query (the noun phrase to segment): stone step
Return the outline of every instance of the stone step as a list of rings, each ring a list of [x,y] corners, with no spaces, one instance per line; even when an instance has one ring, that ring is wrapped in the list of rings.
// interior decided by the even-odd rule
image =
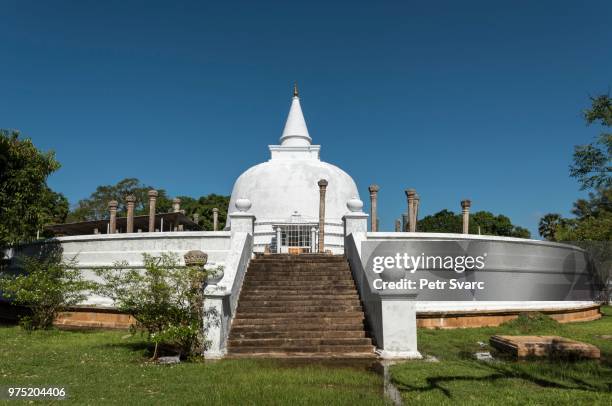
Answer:
[[[274,254],[272,255],[256,257],[251,262],[289,262],[293,263],[308,262],[322,262],[326,263],[339,262],[345,262],[346,260],[343,255],[310,255],[306,254],[298,255],[292,255]]]
[[[316,283],[323,284],[323,282],[354,282],[350,274],[328,275],[311,275],[297,274],[286,276],[287,275],[261,274],[256,275],[250,274],[245,277],[245,282],[272,281],[282,281],[297,282]]]
[[[371,345],[371,338],[285,338],[261,338],[255,339],[245,338],[243,339],[230,339],[228,342],[229,346],[234,347],[276,347],[280,349],[286,348],[297,347],[328,346],[361,346]]]
[[[279,289],[277,286],[260,286],[255,288],[243,289],[241,293],[248,294],[248,295],[253,294],[258,295],[263,294],[267,295],[272,294],[285,295],[307,295],[311,294],[320,295],[357,295],[357,291],[355,287],[350,287],[346,286],[341,288],[335,287],[295,287]]]
[[[269,312],[273,314],[296,313],[294,312],[309,313],[314,313],[331,312],[343,314],[349,312],[358,312],[363,310],[361,305],[326,305],[328,306],[322,305],[300,306],[295,305],[275,306],[260,306],[254,307],[244,306],[238,305],[238,314],[245,316],[255,313]]]
[[[320,346],[298,347],[286,347],[282,348],[276,347],[230,347],[230,353],[255,354],[283,354],[287,356],[296,355],[302,355],[306,356],[320,354],[329,354],[329,356],[347,356],[361,354],[370,354],[374,355],[374,345],[363,345],[355,346],[351,345],[347,346],[337,345],[318,345]]]
[[[345,270],[349,269],[348,264],[344,263],[334,263],[330,264],[324,263],[304,263],[300,264],[286,263],[287,264],[279,263],[251,263],[249,266],[254,270],[260,271],[264,269],[269,270],[276,270],[280,271],[284,270],[293,271],[300,269],[306,271],[331,270]]]
[[[348,287],[354,287],[355,285],[353,280],[339,281],[313,281],[311,282],[286,280],[272,281],[261,281],[246,279],[243,284],[243,288],[268,287],[276,287],[280,289],[284,288],[299,287],[323,287],[327,288]]]
[[[237,312],[234,321],[244,320],[273,319],[277,322],[280,322],[288,320],[296,323],[301,322],[311,322],[320,319],[338,319],[343,321],[341,322],[349,321],[364,320],[364,313],[360,311],[324,312],[305,312],[283,313],[272,313],[267,311],[262,313],[250,313],[246,314],[242,312]]]
[[[250,263],[242,288],[236,315],[233,320],[228,343],[229,356],[294,357],[364,357],[374,357],[374,347],[366,331],[364,314],[356,287],[346,260],[343,256],[313,255],[307,256],[272,255],[258,257]]]
[[[277,292],[261,293],[249,291],[250,292],[243,292],[240,298],[240,301],[250,302],[259,301],[295,301],[318,300],[359,300],[355,293],[355,292],[344,294],[318,294],[314,293],[292,294],[282,294]]]
[[[351,330],[347,331],[341,330],[336,331],[318,330],[303,330],[281,331],[250,331],[246,330],[240,331],[233,331],[230,335],[230,340],[235,339],[265,339],[274,338],[278,339],[282,338],[299,339],[319,338],[323,339],[342,338],[367,338],[365,333],[362,328],[361,330]]]
[[[337,352],[293,352],[285,351],[283,352],[271,352],[257,353],[253,352],[237,353],[230,352],[227,357],[229,359],[251,359],[255,358],[268,359],[295,359],[309,361],[318,360],[322,361],[333,360],[340,360],[343,362],[350,359],[350,362],[362,362],[366,361],[369,363],[378,358],[377,354],[373,352],[339,353]]]
[[[319,320],[294,322],[294,320],[283,319],[280,323],[276,323],[274,319],[253,319],[252,324],[249,319],[242,319],[233,321],[231,332],[252,332],[256,331],[265,332],[296,331],[319,331],[323,330],[328,331],[364,331],[364,323],[363,319],[347,320],[332,320],[328,319],[324,321]]]
[[[360,300],[353,297],[346,299],[339,299],[335,298],[329,299],[310,299],[310,298],[298,300],[286,300],[275,298],[256,300],[244,298],[239,303],[239,309],[243,308],[262,307],[282,307],[286,306],[290,307],[307,306],[361,306]]]

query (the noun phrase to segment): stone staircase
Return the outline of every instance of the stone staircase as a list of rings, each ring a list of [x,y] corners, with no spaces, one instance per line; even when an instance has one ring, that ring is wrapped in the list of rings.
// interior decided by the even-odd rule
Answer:
[[[325,358],[375,358],[374,347],[365,330],[365,317],[347,261],[343,256],[313,254],[291,255],[276,254],[257,257],[251,261],[243,285],[236,315],[233,321],[228,344],[228,356],[233,357],[286,357]]]

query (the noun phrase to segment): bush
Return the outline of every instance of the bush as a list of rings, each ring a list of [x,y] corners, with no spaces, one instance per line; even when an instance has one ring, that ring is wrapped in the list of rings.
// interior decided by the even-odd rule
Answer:
[[[19,271],[13,273],[6,270],[0,275],[0,289],[2,296],[10,300],[12,304],[24,306],[29,310],[29,315],[20,317],[20,325],[27,330],[41,329],[49,329],[60,312],[65,310],[69,307],[77,304],[86,298],[86,291],[93,287],[91,283],[83,280],[80,270],[76,268],[77,263],[76,258],[67,261],[63,260],[60,253],[52,253],[47,255],[44,254],[36,257],[22,256],[18,258],[19,265]]]
[[[95,273],[103,279],[103,284],[98,285],[98,292],[114,300],[117,309],[132,316],[137,321],[133,329],[144,332],[149,342],[155,345],[153,359],[158,358],[160,345],[173,347],[183,356],[202,352],[205,345],[203,333],[203,290],[208,272],[201,267],[185,267],[179,265],[178,257],[174,254],[165,253],[158,257],[143,254],[143,269],[128,268],[127,263],[116,263],[113,267],[97,269]]]

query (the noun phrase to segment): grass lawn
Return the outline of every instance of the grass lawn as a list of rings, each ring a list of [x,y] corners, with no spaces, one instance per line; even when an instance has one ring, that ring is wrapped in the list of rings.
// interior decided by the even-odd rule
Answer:
[[[565,324],[559,324],[551,321],[513,322],[502,327],[453,330],[419,330],[418,339],[419,348],[422,354],[436,356],[440,362],[417,361],[396,365],[391,368],[393,382],[400,389],[405,404],[479,404],[552,405],[579,404],[600,405],[612,405],[612,307],[608,306],[603,309],[605,315],[602,319],[592,322]],[[602,361],[585,361],[572,363],[557,361],[501,361],[487,362],[474,360],[472,353],[491,350],[487,340],[494,334],[559,335],[597,345],[602,353]],[[487,343],[484,349],[477,342]]]
[[[81,404],[111,403],[116,404],[202,404],[259,405],[366,404],[371,405],[384,404],[382,393],[382,378],[364,367],[330,367],[316,364],[308,365],[269,360],[228,360],[200,363],[183,363],[179,365],[156,365],[146,362],[147,348],[138,337],[125,338],[126,332],[109,331],[81,332],[56,330],[28,333],[16,327],[0,327],[0,386],[21,386],[34,387],[65,386],[71,400]]]
[[[65,386],[72,401],[82,404],[120,403],[127,404],[289,404],[293,405],[332,404],[384,404],[382,376],[368,370],[365,364],[347,366],[328,364],[263,360],[226,360],[165,366],[147,363],[147,347],[138,336],[132,337],[121,331],[47,331],[28,333],[15,326],[0,327],[0,386],[19,386],[36,387]],[[592,322],[561,325],[550,321],[538,320],[525,323],[517,322],[502,327],[456,330],[419,330],[419,347],[423,354],[436,356],[440,362],[413,361],[395,365],[391,369],[392,379],[401,392],[406,404],[556,404],[612,405],[612,340],[600,337],[612,334],[612,308],[606,306],[604,319]],[[479,346],[478,341],[487,343],[490,336],[497,333],[516,334],[556,334],[595,344],[602,350],[602,362],[503,361],[481,362],[472,358],[473,352],[490,350]]]

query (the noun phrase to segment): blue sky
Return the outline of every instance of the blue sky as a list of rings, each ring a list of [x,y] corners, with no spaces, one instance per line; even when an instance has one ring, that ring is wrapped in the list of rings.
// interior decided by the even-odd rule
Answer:
[[[568,214],[573,201],[583,194],[567,173],[574,145],[590,142],[600,129],[586,126],[581,116],[590,95],[608,92],[612,83],[612,1],[563,1],[301,2],[1,1],[0,6],[4,29],[0,41],[0,127],[18,129],[44,150],[54,149],[63,166],[48,182],[74,202],[89,195],[97,186],[133,176],[175,195],[229,194],[236,177],[245,169],[270,157],[266,145],[277,143],[289,108],[292,82],[298,80],[304,112],[314,142],[322,145],[322,158],[343,168],[357,181],[362,200],[367,201],[369,183],[380,184],[379,203],[382,229],[392,230],[394,220],[406,208],[404,188],[415,187],[420,195],[423,216],[448,207],[458,212],[461,198],[472,198],[473,209],[504,213],[536,235],[538,218],[547,211]]]

